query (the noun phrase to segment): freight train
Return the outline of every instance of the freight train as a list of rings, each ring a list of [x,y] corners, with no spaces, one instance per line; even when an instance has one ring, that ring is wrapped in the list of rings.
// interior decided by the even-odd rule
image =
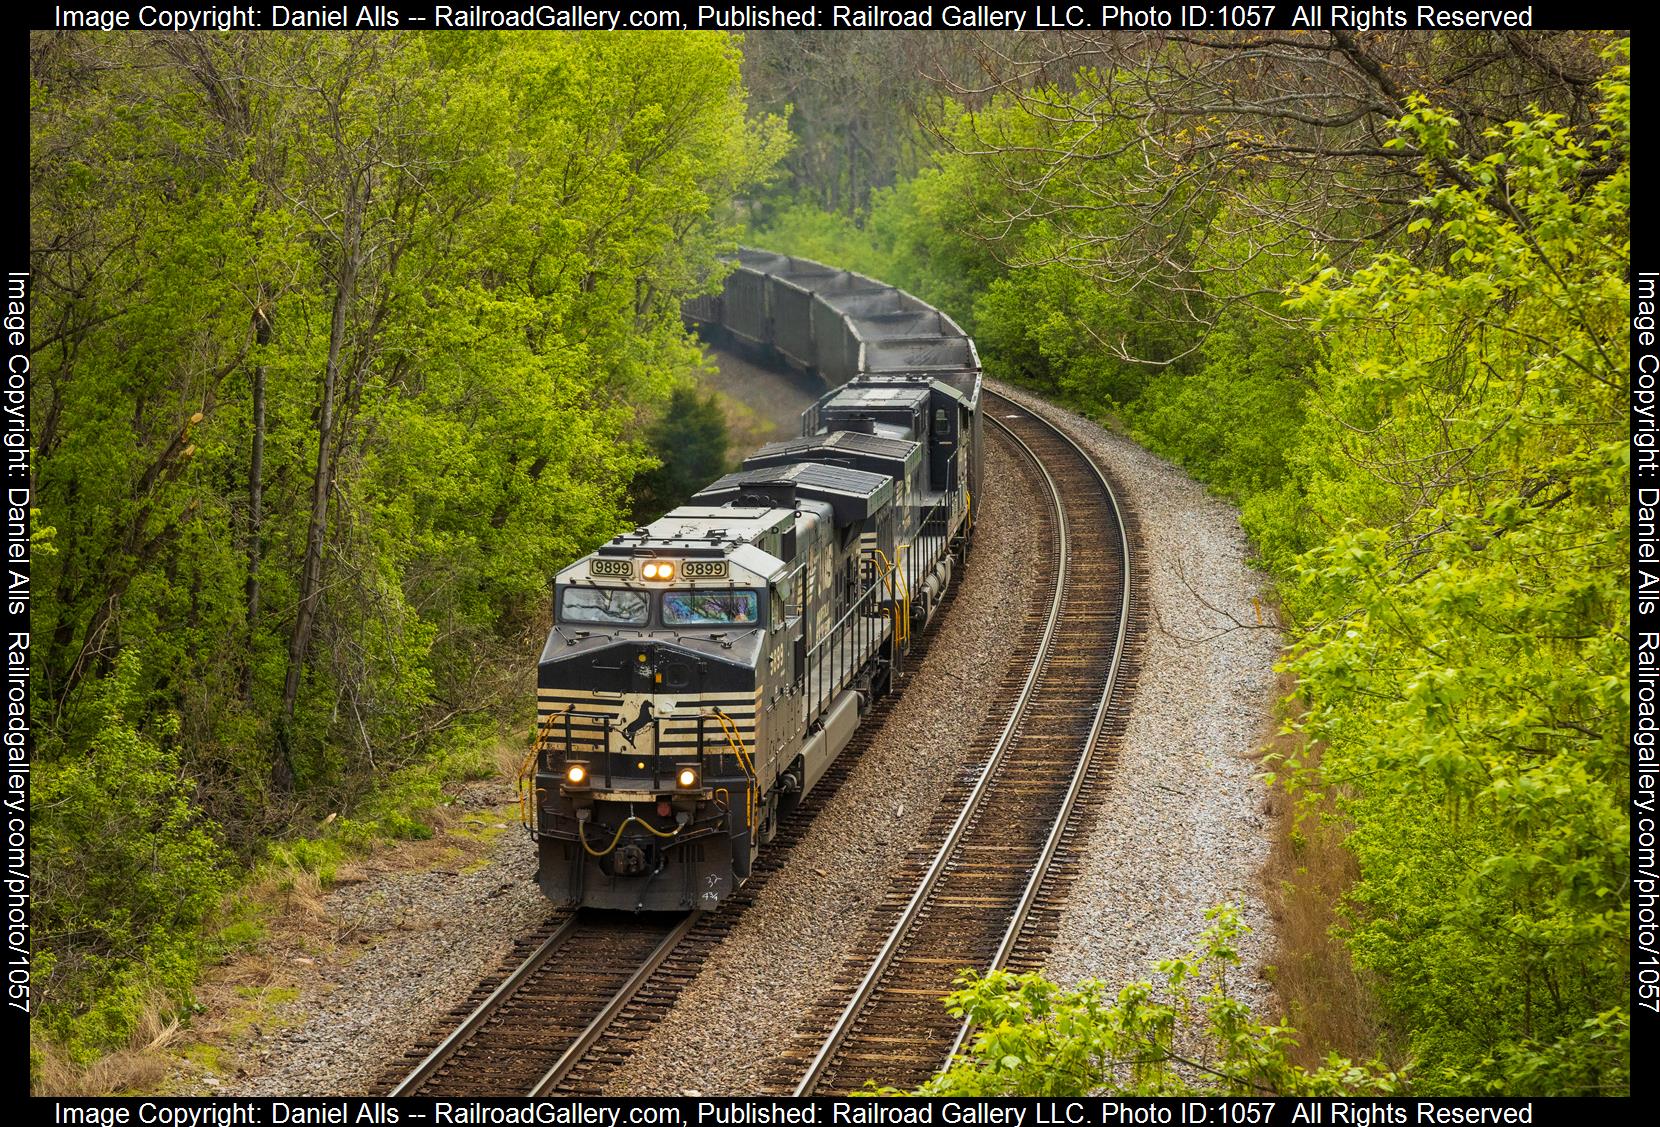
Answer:
[[[962,563],[971,541],[982,473],[981,374],[974,343],[949,317],[890,285],[804,260],[745,249],[720,294],[688,302],[685,317],[706,336],[761,360],[816,374],[830,390],[802,415],[801,437],[770,443],[662,518],[609,541],[556,575],[552,626],[539,659],[536,741],[523,778],[542,892],[561,904],[634,911],[715,909],[741,885],[784,814],[808,795],[852,738],[871,702],[889,689]]]

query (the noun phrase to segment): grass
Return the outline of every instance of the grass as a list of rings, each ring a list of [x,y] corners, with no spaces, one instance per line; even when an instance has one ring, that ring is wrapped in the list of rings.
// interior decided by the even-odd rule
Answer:
[[[30,1048],[30,1094],[47,1093],[64,1096],[102,1096],[135,1093],[149,1089],[168,1073],[171,1057],[163,1050],[180,1035],[180,1021],[168,1014],[170,1007],[164,996],[157,992],[144,1000],[136,1027],[127,1046],[82,1066],[46,1038],[32,1038]]]

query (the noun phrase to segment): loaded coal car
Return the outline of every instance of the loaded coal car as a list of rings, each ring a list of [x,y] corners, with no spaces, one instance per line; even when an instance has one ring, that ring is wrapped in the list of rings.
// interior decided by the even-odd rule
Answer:
[[[767,445],[683,505],[571,564],[555,579],[554,622],[539,660],[537,741],[525,773],[541,889],[555,902],[634,911],[715,908],[743,882],[783,814],[810,792],[851,739],[871,701],[894,686],[914,638],[932,616],[970,545],[980,463],[979,367],[972,343],[950,319],[894,288],[802,260],[745,251],[721,295],[691,303],[687,317],[703,331],[777,362],[816,372],[831,389],[803,415],[802,437]]]

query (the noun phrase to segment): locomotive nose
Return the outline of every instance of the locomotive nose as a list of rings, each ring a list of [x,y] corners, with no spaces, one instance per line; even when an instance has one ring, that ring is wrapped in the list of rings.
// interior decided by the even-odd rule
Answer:
[[[643,643],[633,648],[631,660],[625,663],[629,669],[630,684],[627,691],[640,694],[680,693],[692,689],[697,661],[690,655],[651,643]]]

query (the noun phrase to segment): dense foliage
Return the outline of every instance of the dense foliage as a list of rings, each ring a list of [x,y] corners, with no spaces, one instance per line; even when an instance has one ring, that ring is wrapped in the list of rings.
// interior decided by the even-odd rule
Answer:
[[[1240,963],[1236,942],[1247,930],[1231,906],[1211,910],[1200,950],[1158,963],[1159,983],[1135,982],[1114,989],[1095,979],[1064,990],[1034,972],[965,973],[945,1002],[950,1013],[971,1022],[974,1031],[967,1051],[915,1093],[930,1096],[1237,1095],[1388,1095],[1402,1091],[1401,1078],[1374,1064],[1361,1066],[1333,1055],[1315,1070],[1301,1067],[1287,1059],[1294,1034],[1286,1027],[1262,1024],[1228,987]]]
[[[326,813],[350,812],[383,781],[466,741],[483,719],[520,711],[553,570],[630,521],[629,483],[656,461],[640,432],[699,363],[678,316],[681,299],[717,283],[732,197],[764,178],[784,147],[779,123],[748,118],[735,41],[720,35],[46,34],[31,39],[34,497],[53,552],[37,554],[33,701],[41,752],[33,796],[41,1026],[80,1056],[121,1043],[145,994],[183,995],[196,951],[193,934],[235,872],[269,840]]]
[[[1297,562],[1286,592],[1302,627],[1292,663],[1313,706],[1303,726],[1328,747],[1321,770],[1327,784],[1351,784],[1352,846],[1362,866],[1351,947],[1405,1023],[1421,1072],[1450,1084],[1589,1093],[1623,1088],[1629,1077],[1629,581],[1623,337],[1630,252],[1629,81],[1623,66],[1609,74],[1604,117],[1590,136],[1578,136],[1548,115],[1503,126],[1504,147],[1480,162],[1454,158],[1455,181],[1434,178],[1414,229],[1446,241],[1446,263],[1420,267],[1388,254],[1344,280],[1322,272],[1297,297],[1332,332],[1291,477],[1306,506],[1346,518]],[[1401,123],[1427,155],[1445,143],[1445,117],[1422,103]],[[1279,535],[1279,525],[1258,518],[1264,537]]]
[[[645,523],[678,505],[729,470],[729,443],[725,417],[713,393],[704,393],[690,387],[677,388],[659,418],[648,428],[647,435],[651,448],[658,453],[660,464],[638,476],[633,486],[636,518]]]
[[[1157,52],[1051,85],[1018,87],[942,124],[935,167],[877,197],[862,221],[791,210],[757,238],[888,276],[971,323],[992,374],[1030,384],[1122,424],[1235,498],[1286,609],[1304,733],[1324,749],[1318,769],[1281,772],[1296,788],[1337,801],[1361,875],[1344,904],[1348,948],[1383,1003],[1389,1052],[1407,1060],[1419,1090],[1605,1094],[1629,1088],[1628,545],[1624,338],[1629,263],[1630,109],[1626,42],[1609,45],[1600,82],[1560,81],[1597,36],[1512,43],[1426,37],[1423,74],[1459,74],[1459,58],[1482,59],[1491,83],[1448,79],[1432,102],[1379,77],[1374,101],[1397,109],[1381,136],[1350,119],[1290,124],[1233,90],[1202,115],[1186,60]],[[1254,89],[1264,107],[1293,103],[1316,70],[1278,91]],[[1338,40],[1317,65],[1359,56],[1365,45]],[[1249,36],[1217,47],[1252,57]],[[1119,92],[1137,85],[1160,96],[1136,102]]]

